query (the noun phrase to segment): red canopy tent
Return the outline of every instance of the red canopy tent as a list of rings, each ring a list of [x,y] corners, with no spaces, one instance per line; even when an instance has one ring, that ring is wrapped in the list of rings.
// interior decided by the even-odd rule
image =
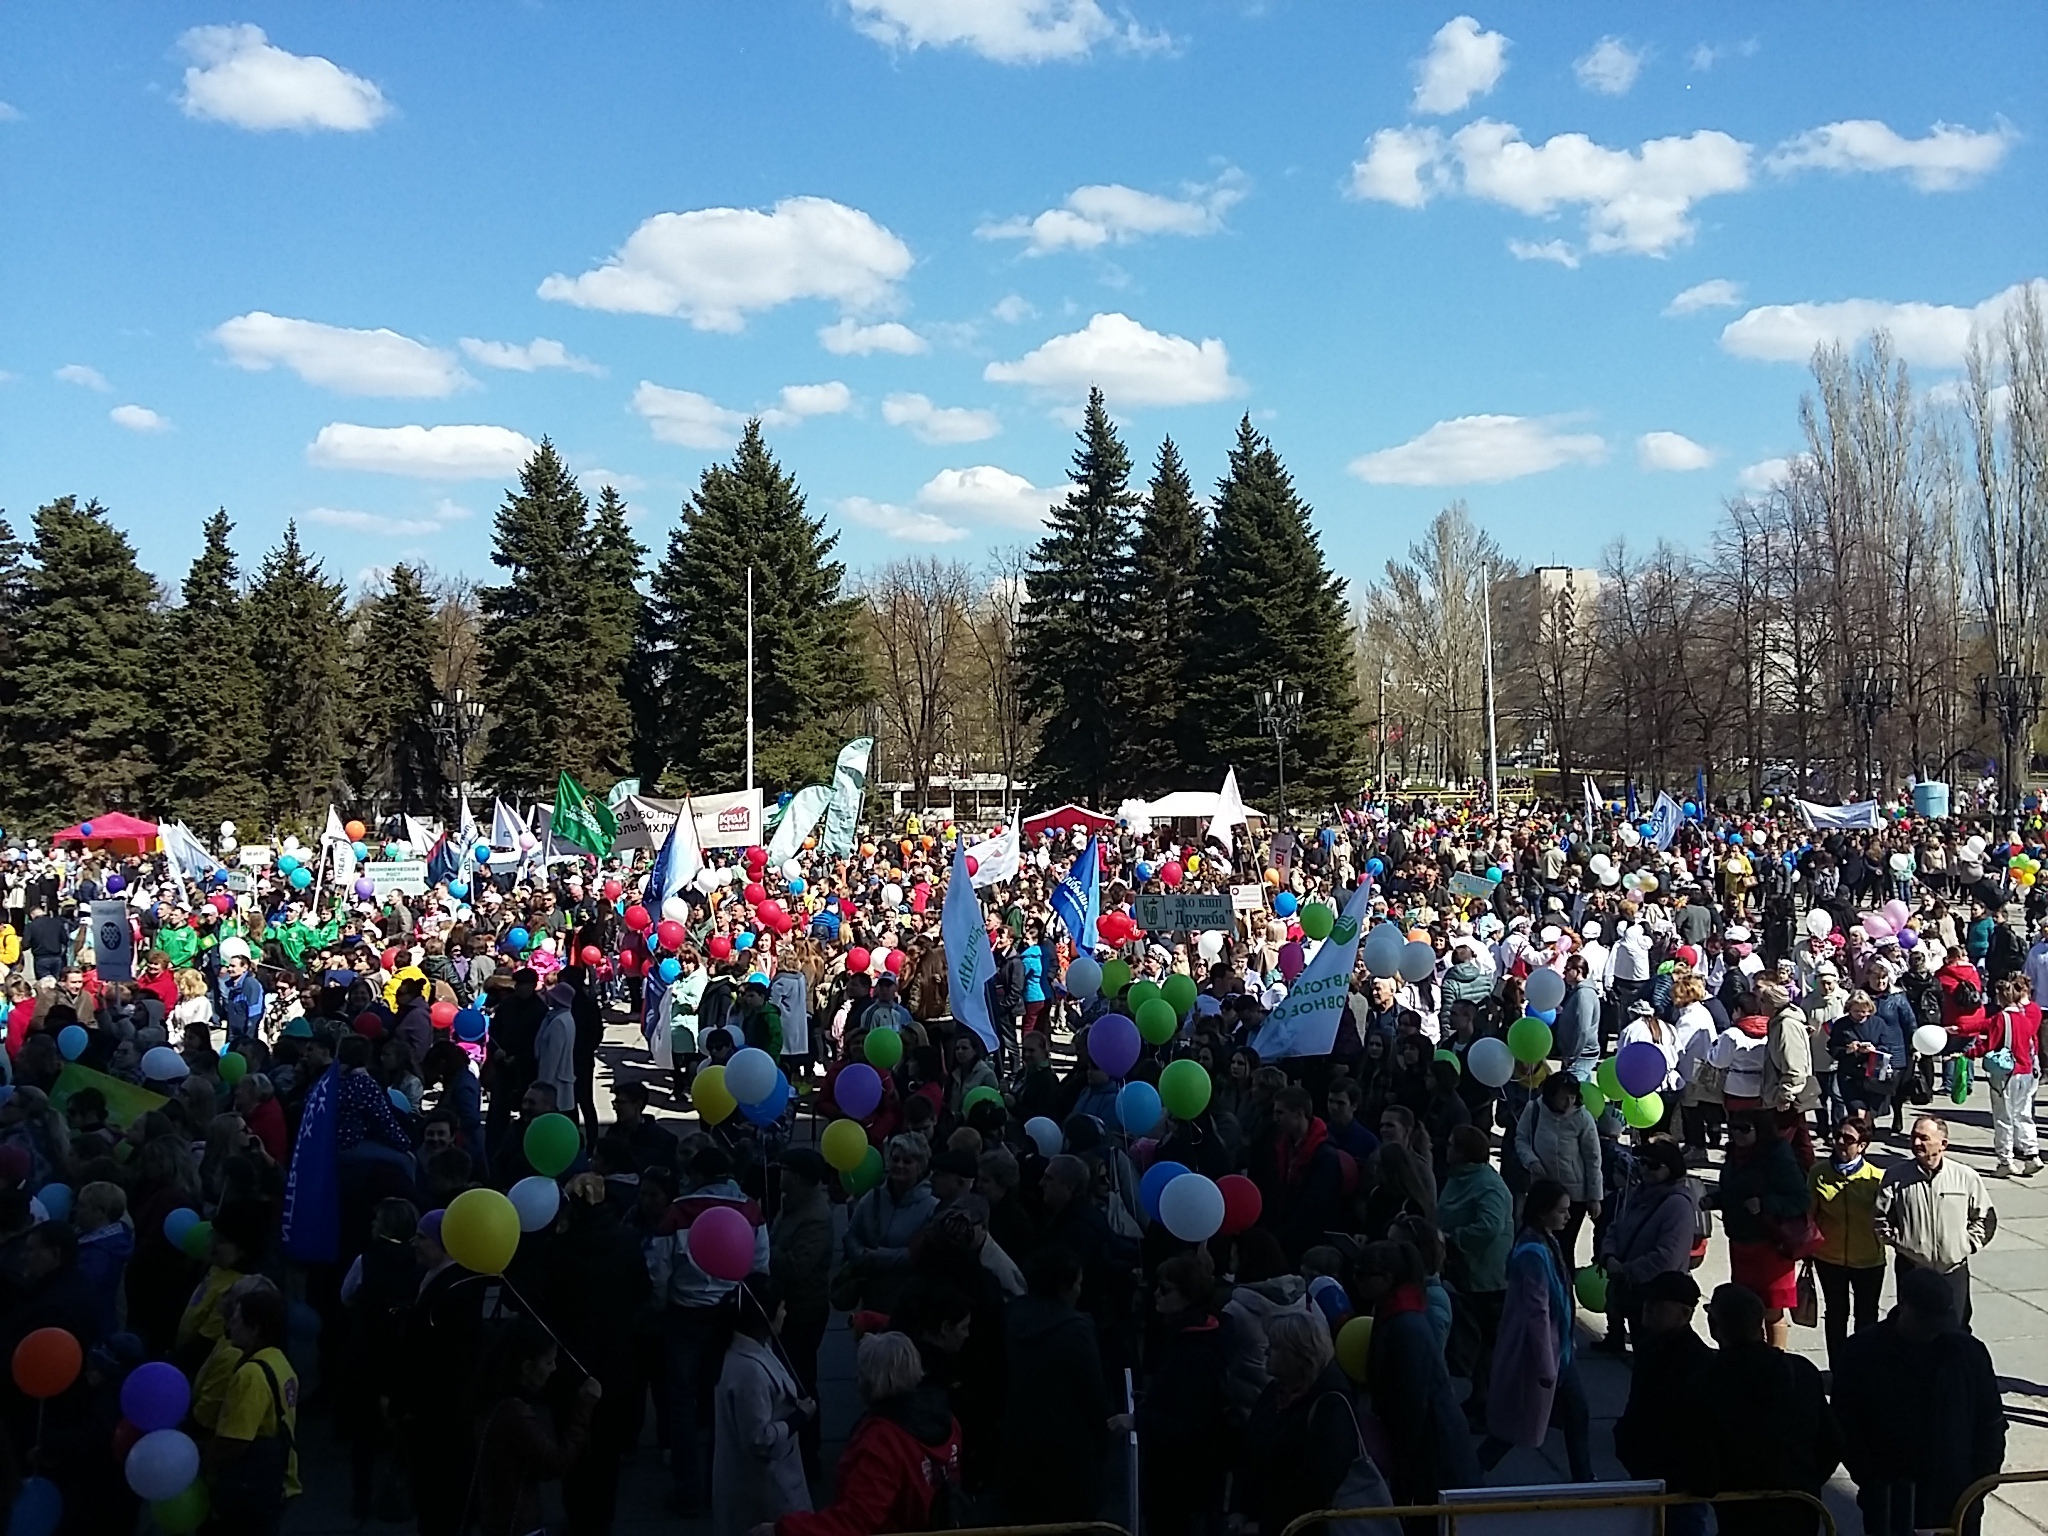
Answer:
[[[1026,838],[1036,839],[1048,828],[1067,830],[1079,826],[1091,833],[1098,833],[1115,826],[1115,817],[1072,803],[1068,803],[1026,818],[1021,826]]]
[[[154,852],[158,846],[159,830],[157,825],[119,812],[108,812],[88,819],[54,834],[51,839],[52,844],[72,844],[139,856]]]

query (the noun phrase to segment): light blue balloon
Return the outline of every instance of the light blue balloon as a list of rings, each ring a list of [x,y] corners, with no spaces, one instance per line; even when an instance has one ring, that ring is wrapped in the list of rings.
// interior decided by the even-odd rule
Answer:
[[[734,938],[735,949],[744,950],[752,948],[755,943],[755,935],[750,931],[743,931]]]
[[[52,1221],[61,1222],[67,1220],[71,1213],[74,1199],[74,1192],[69,1186],[60,1182],[53,1182],[46,1185],[36,1193],[36,1199],[40,1202]]]
[[[792,877],[787,882],[788,891],[793,896],[802,896],[807,888],[807,882],[802,877]]]
[[[662,959],[656,969],[661,981],[666,984],[672,984],[680,977],[681,971],[680,963],[677,958],[670,956]]]
[[[1162,1101],[1157,1091],[1151,1084],[1141,1081],[1134,1081],[1126,1084],[1118,1094],[1116,1104],[1119,1121],[1127,1133],[1134,1136],[1146,1135],[1158,1125],[1163,1111]]]
[[[303,866],[291,870],[289,877],[289,883],[294,890],[306,890],[313,882],[313,874]]]
[[[77,1060],[89,1043],[89,1033],[80,1025],[72,1024],[64,1027],[58,1034],[58,1044],[61,1054],[66,1061]]]
[[[448,891],[450,896],[457,900],[464,900],[470,895],[470,885],[466,882],[457,880],[448,882]]]
[[[367,861],[369,852],[368,847],[363,841],[357,840],[351,844],[352,856],[358,861]]]
[[[413,1106],[409,1098],[401,1088],[395,1086],[388,1089],[388,1095],[395,1109],[401,1114],[410,1115],[413,1111]]]

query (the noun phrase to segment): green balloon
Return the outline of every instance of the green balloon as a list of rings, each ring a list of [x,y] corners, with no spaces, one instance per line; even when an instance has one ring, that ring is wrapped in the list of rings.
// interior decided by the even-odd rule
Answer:
[[[904,1047],[901,1034],[896,1029],[884,1027],[871,1030],[863,1041],[863,1054],[870,1065],[882,1071],[893,1069],[903,1059]]]
[[[1604,1091],[1597,1082],[1588,1081],[1580,1083],[1580,1094],[1588,1114],[1597,1118],[1606,1112],[1609,1102]]]
[[[150,1507],[154,1523],[169,1536],[183,1536],[198,1529],[210,1511],[209,1487],[203,1479],[196,1479],[181,1492],[169,1498],[153,1501]]]
[[[1102,977],[1100,991],[1102,996],[1113,1001],[1131,984],[1131,969],[1123,960],[1114,958],[1101,964]]]
[[[212,1224],[207,1221],[201,1221],[188,1228],[180,1242],[180,1248],[188,1258],[204,1261],[209,1257],[212,1238]]]
[[[1182,1059],[1169,1064],[1161,1073],[1158,1084],[1161,1101],[1168,1113],[1178,1119],[1187,1120],[1199,1115],[1208,1104],[1212,1093],[1212,1084],[1208,1073],[1193,1059]]]
[[[1611,1056],[1604,1059],[1598,1064],[1594,1080],[1607,1100],[1621,1101],[1626,1096],[1619,1081],[1616,1058]]]
[[[1438,1049],[1434,1054],[1434,1061],[1449,1064],[1462,1075],[1463,1064],[1455,1052],[1448,1049]]]
[[[963,1116],[972,1111],[980,1102],[992,1102],[1001,1105],[1002,1101],[1001,1093],[995,1088],[983,1085],[970,1090],[962,1099],[962,1112]]]
[[[1192,977],[1176,972],[1167,978],[1161,988],[1163,997],[1173,1008],[1177,1017],[1184,1017],[1195,1005],[1198,991],[1196,983]]]
[[[1297,919],[1305,935],[1311,939],[1320,940],[1328,937],[1335,925],[1335,914],[1329,906],[1320,902],[1311,902],[1301,907]]]
[[[1507,1035],[1507,1042],[1514,1059],[1525,1065],[1532,1065],[1547,1059],[1553,1042],[1552,1029],[1540,1019],[1525,1015],[1511,1026]]]
[[[856,1196],[864,1194],[881,1183],[885,1174],[884,1159],[879,1149],[870,1145],[861,1163],[854,1169],[842,1171],[840,1178],[843,1188],[850,1194]]]
[[[1161,999],[1163,995],[1162,990],[1158,984],[1148,979],[1141,979],[1131,983],[1126,1000],[1127,1006],[1135,1013],[1149,1002]]]
[[[1588,1266],[1578,1270],[1575,1276],[1574,1287],[1579,1303],[1589,1311],[1604,1312],[1606,1308],[1609,1278],[1604,1270],[1596,1266]]]
[[[1661,1095],[1655,1091],[1640,1097],[1624,1097],[1621,1102],[1623,1119],[1631,1127],[1637,1129],[1647,1129],[1657,1123],[1663,1116],[1664,1107]]]
[[[232,1086],[239,1082],[247,1073],[249,1069],[248,1059],[239,1053],[231,1051],[219,1058],[218,1070],[222,1081]]]
[[[524,1134],[523,1147],[526,1159],[537,1174],[549,1178],[557,1177],[571,1165],[581,1147],[580,1133],[574,1122],[561,1113],[549,1113],[539,1117],[529,1124]]]
[[[1172,1006],[1162,997],[1155,996],[1139,1005],[1135,1011],[1135,1020],[1141,1037],[1150,1044],[1159,1045],[1171,1039],[1178,1030],[1179,1018]]]

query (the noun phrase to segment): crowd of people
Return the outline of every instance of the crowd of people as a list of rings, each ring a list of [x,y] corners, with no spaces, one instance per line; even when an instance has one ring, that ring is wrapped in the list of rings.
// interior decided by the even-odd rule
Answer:
[[[1572,1481],[1594,1479],[1582,1351],[1608,1351],[1634,1367],[1614,1446],[1626,1470],[1686,1494],[1816,1493],[1845,1468],[1873,1536],[1944,1524],[1961,1489],[2003,1463],[2005,1419],[1989,1354],[1971,1332],[1970,1260],[1997,1234],[1992,1186],[1949,1151],[1939,1100],[1989,1094],[2000,1177],[2031,1177],[2048,907],[2028,868],[2043,832],[1896,817],[1872,831],[1808,831],[1793,817],[1691,808],[1669,837],[1610,808],[1516,807],[1372,800],[1289,830],[1049,826],[1022,840],[1016,873],[976,886],[994,974],[967,1018],[941,925],[962,828],[909,816],[838,851],[807,843],[780,867],[752,849],[681,881],[628,855],[474,867],[410,895],[325,886],[319,849],[195,877],[157,857],[13,845],[0,860],[7,1086],[0,1107],[0,1338],[14,1364],[0,1468],[22,1533],[132,1529],[144,1501],[162,1530],[276,1531],[298,1490],[300,1390],[346,1444],[355,1514],[414,1521],[425,1536],[538,1530],[557,1506],[572,1533],[610,1530],[623,1463],[652,1429],[679,1516],[708,1516],[721,1536],[828,1536],[1110,1516],[1156,1535],[1282,1529],[1310,1510],[1430,1503],[1557,1433]],[[1308,1055],[1259,1053],[1324,945],[1358,946],[1333,1043]],[[835,1315],[851,1318],[863,1412],[835,1467],[821,1463],[819,1353]],[[443,1229],[458,1195],[503,1190],[519,1216],[516,1250],[496,1268],[461,1264]],[[1145,933],[1139,898],[1173,889],[1253,892],[1229,930]],[[1728,1532],[1812,1530],[1810,1507],[1770,1499],[1715,1507]],[[1054,895],[1085,856],[1100,878],[1097,931],[1071,934]],[[102,975],[92,906],[125,903],[133,974]],[[1798,1324],[1825,1329],[1827,1374],[1784,1347]],[[633,1019],[646,1046],[616,1049],[599,1093],[606,1024]],[[1722,1244],[1731,1280],[1703,1298],[1694,1271]],[[733,1091],[756,1055],[776,1070],[759,1095]],[[1402,963],[1373,964],[1382,924],[1401,937]],[[65,1335],[78,1365],[37,1372]],[[1682,1504],[1669,1520],[1704,1531],[1704,1505]],[[1924,1411],[1890,1411],[1909,1379]]]

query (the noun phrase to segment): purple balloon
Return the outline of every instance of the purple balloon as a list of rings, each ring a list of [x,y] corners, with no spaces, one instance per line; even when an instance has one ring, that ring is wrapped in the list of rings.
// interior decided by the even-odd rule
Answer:
[[[834,1081],[833,1098],[841,1113],[856,1120],[864,1120],[874,1113],[881,1100],[883,1089],[882,1080],[875,1070],[865,1063],[857,1062],[845,1066]]]
[[[190,1404],[190,1389],[185,1377],[176,1367],[164,1362],[151,1362],[139,1366],[128,1375],[119,1393],[123,1416],[145,1433],[176,1428],[182,1421]]]
[[[1292,941],[1283,945],[1278,954],[1278,964],[1283,980],[1291,985],[1305,967],[1306,962],[1302,943]]]
[[[1123,1078],[1137,1061],[1141,1043],[1137,1027],[1131,1019],[1119,1014],[1109,1014],[1098,1020],[1088,1031],[1088,1051],[1093,1062],[1112,1078]]]
[[[355,895],[360,899],[367,900],[374,898],[376,890],[374,883],[368,877],[356,880],[353,887]]]
[[[1632,1097],[1641,1097],[1662,1087],[1669,1070],[1664,1054],[1658,1046],[1648,1041],[1636,1041],[1622,1047],[1616,1058],[1616,1076],[1624,1091]]]
[[[1901,948],[1909,951],[1918,946],[1919,937],[1916,931],[1910,928],[1901,928],[1897,934],[1897,939]]]

